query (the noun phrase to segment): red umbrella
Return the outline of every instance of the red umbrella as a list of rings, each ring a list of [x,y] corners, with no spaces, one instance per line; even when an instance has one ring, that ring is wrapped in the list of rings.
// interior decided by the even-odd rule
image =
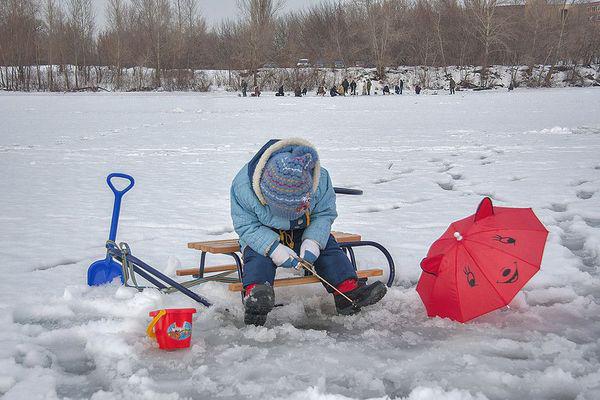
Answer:
[[[431,246],[426,258],[420,263],[423,272],[416,287],[430,317],[438,316],[464,322],[507,305],[519,291],[539,269],[548,232],[530,208],[494,207],[490,198],[485,197],[474,214],[451,224],[444,234]]]

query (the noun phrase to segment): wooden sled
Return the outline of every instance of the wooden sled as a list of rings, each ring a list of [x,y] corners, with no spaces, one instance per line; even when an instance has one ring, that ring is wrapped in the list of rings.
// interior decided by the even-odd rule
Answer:
[[[176,272],[178,276],[194,276],[194,280],[182,283],[185,287],[189,287],[209,281],[227,282],[229,291],[239,291],[244,297],[244,291],[241,281],[243,266],[240,256],[240,247],[237,239],[222,240],[188,243],[188,248],[201,251],[200,263],[198,268],[181,269]],[[395,268],[393,260],[387,249],[377,242],[369,241],[363,241],[360,235],[342,232],[332,232],[337,242],[349,258],[357,273],[358,279],[365,280],[369,277],[383,276],[383,269],[375,269],[357,270],[356,258],[354,251],[355,247],[369,246],[374,247],[381,251],[387,259],[389,275],[387,283],[388,288],[392,285],[395,277]],[[320,282],[316,276],[309,276],[275,279],[274,287],[300,285]],[[206,254],[223,254],[231,256],[235,263],[226,265],[206,266]],[[237,277],[228,276],[237,272]]]

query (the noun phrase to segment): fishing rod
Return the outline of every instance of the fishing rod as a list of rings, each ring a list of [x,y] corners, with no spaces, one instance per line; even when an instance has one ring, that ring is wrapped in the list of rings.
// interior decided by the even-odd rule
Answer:
[[[298,261],[298,265],[304,268],[310,272],[325,284],[331,288],[340,295],[350,302],[355,309],[357,307],[355,301],[351,299],[321,276],[316,272],[314,265],[310,263],[304,259],[298,256],[292,256]]]

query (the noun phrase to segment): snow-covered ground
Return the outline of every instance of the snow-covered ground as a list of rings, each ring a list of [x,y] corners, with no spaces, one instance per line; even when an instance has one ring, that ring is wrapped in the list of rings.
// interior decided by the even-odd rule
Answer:
[[[0,395],[3,399],[72,398],[114,399],[241,398],[332,399],[362,398],[455,399],[600,399],[600,88],[467,92],[456,95],[276,98],[271,94],[258,98],[240,98],[233,94],[0,94],[0,203],[4,212],[0,215]],[[137,185],[124,197],[118,239],[128,242],[137,256],[162,269],[175,265],[191,266],[199,262],[199,254],[186,248],[186,242],[233,237],[228,198],[229,184],[237,170],[271,137],[303,136],[316,144],[336,186],[363,188],[364,196],[339,196],[337,230],[356,232],[387,246],[398,266],[395,285],[381,303],[351,317],[336,316],[332,299],[319,284],[275,290],[283,305],[272,312],[265,327],[244,327],[241,299],[221,284],[207,284],[196,289],[216,304],[208,310],[179,294],[163,295],[149,289],[141,293],[115,285],[87,288],[84,277],[91,262],[103,258],[112,207],[112,194],[103,180],[113,170],[133,174]],[[414,287],[420,275],[419,261],[450,222],[472,213],[483,196],[491,196],[498,206],[532,207],[550,232],[541,271],[530,281],[512,309],[496,311],[467,324],[427,317]],[[197,306],[190,351],[163,352],[144,335],[149,311],[160,308]],[[364,268],[384,265],[380,254],[360,249],[359,264]]]

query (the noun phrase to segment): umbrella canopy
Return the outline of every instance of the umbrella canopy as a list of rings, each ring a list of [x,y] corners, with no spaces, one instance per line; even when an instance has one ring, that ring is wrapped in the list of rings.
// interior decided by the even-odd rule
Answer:
[[[421,265],[423,272],[417,286],[417,290],[430,317],[438,316],[464,322],[507,305],[518,292],[539,269],[548,232],[530,208],[494,207],[490,198],[485,197],[474,214],[451,224],[444,234],[431,246],[426,258],[422,260]]]

